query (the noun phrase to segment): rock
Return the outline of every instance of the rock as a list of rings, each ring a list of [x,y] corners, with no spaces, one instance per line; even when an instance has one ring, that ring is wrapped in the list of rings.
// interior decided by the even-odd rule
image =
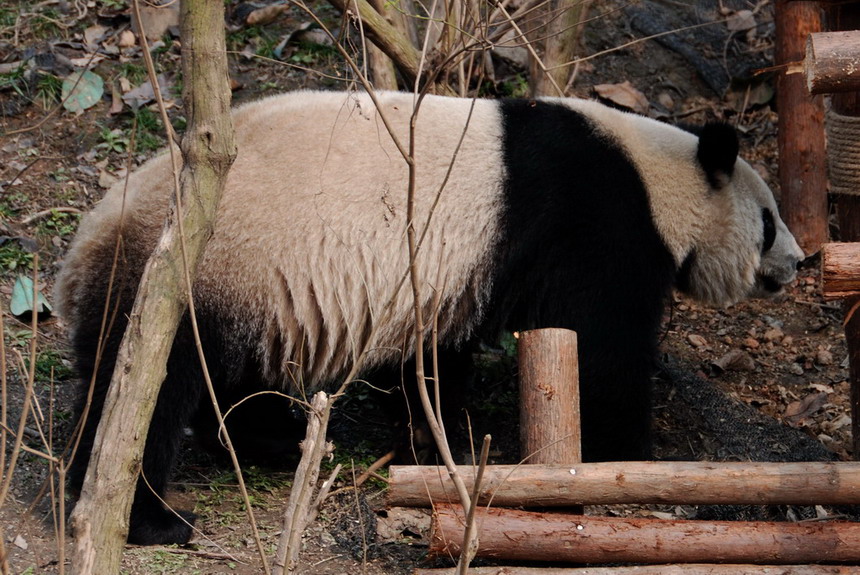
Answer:
[[[687,338],[690,344],[699,349],[704,348],[708,346],[708,342],[703,336],[695,334],[690,334]]]
[[[816,352],[815,361],[818,365],[824,366],[828,366],[833,364],[834,360],[832,353],[826,350],[821,349]]]
[[[784,336],[784,332],[779,328],[774,327],[765,331],[763,337],[766,342],[771,342],[778,343],[782,340]]]

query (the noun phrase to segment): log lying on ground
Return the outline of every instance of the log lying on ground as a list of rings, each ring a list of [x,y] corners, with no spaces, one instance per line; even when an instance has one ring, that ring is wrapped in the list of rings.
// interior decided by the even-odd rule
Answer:
[[[721,563],[769,563],[802,564],[816,562],[860,562],[860,524],[845,522],[821,522],[799,523],[661,520],[634,518],[612,518],[482,507],[475,515],[480,538],[477,557],[517,561],[530,560],[581,563],[698,563],[707,561]],[[463,537],[464,514],[460,506],[441,504],[434,507],[430,549],[430,555],[458,557]]]
[[[835,243],[827,243],[822,246],[822,295],[826,298],[841,298],[860,295],[860,243]]]
[[[485,471],[479,501],[484,504],[513,507],[565,507],[573,505],[639,503],[695,504],[860,504],[860,462],[786,463],[718,462],[614,462],[569,465],[509,465],[489,466]],[[432,466],[391,466],[388,502],[390,506],[427,507],[432,503],[456,501],[456,494],[444,468]],[[471,492],[474,478],[474,467],[461,465],[458,469]]]
[[[542,568],[513,566],[483,567],[470,568],[469,575],[857,575],[860,571],[860,567],[850,566],[799,565],[793,566],[778,566],[725,564],[721,565],[711,564],[686,564],[678,565],[627,566],[619,567]],[[456,569],[415,569],[412,575],[456,575]]]
[[[860,91],[860,31],[837,31],[833,32],[821,32],[810,34],[807,40],[804,69],[810,94],[821,94]]]

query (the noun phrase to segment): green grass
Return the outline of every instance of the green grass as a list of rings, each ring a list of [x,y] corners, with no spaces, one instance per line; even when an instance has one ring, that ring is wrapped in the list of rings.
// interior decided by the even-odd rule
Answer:
[[[44,73],[39,73],[36,82],[34,97],[35,102],[41,106],[45,110],[52,108],[61,98],[63,80],[52,74]]]
[[[18,16],[18,9],[10,6],[0,6],[0,28],[4,29],[14,27],[16,21]]]
[[[17,241],[7,241],[0,246],[0,273],[22,272],[31,268],[33,260],[33,254],[23,249]]]
[[[30,31],[36,37],[42,39],[55,39],[59,37],[64,37],[64,28],[59,24],[67,18],[51,7],[45,9],[32,15],[30,22]]]
[[[65,380],[73,377],[74,373],[72,369],[64,364],[62,360],[62,356],[57,352],[52,350],[43,350],[37,354],[35,368],[37,381],[50,382],[53,374],[53,381]]]
[[[143,108],[136,111],[134,116],[137,124],[136,147],[138,151],[143,152],[155,151],[161,148],[166,144],[163,134],[163,125],[158,114],[150,109]]]
[[[80,214],[73,214],[52,210],[51,214],[38,222],[37,227],[37,234],[44,236],[59,236],[64,238],[73,236],[77,228],[80,218]]]
[[[144,82],[147,78],[146,68],[141,64],[129,61],[121,63],[119,70],[119,75],[125,78],[133,85],[138,85]]]

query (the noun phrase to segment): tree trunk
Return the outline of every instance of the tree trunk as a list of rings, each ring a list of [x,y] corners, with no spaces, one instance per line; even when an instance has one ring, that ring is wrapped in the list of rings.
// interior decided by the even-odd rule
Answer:
[[[635,518],[595,517],[555,513],[538,513],[507,509],[481,507],[476,515],[481,544],[477,556],[482,557],[518,561],[536,560],[581,563],[683,563],[688,562],[801,564],[816,562],[860,562],[860,524],[845,522],[800,523],[660,520]],[[462,507],[444,504],[435,507],[429,554],[457,556],[460,551],[464,521]]]
[[[212,232],[216,210],[228,172],[236,153],[233,137],[224,30],[224,4],[205,0],[185,0],[182,4],[181,29],[183,75],[185,79],[184,97],[189,125],[182,143],[184,165],[181,175],[181,212],[173,203],[168,216],[168,224],[145,269],[118,357],[80,498],[71,517],[75,538],[72,563],[74,573],[102,575],[118,573],[128,528],[128,519],[149,425],[165,371],[166,362],[179,321],[188,304],[178,220],[184,221],[185,249],[188,272],[193,279],[200,254]]]
[[[857,504],[860,500],[860,464],[851,462],[794,463],[712,462],[615,462],[609,463],[582,463],[574,465],[493,465],[485,469],[478,503],[507,507],[563,507],[582,504],[822,504]],[[391,466],[387,502],[389,506],[423,507],[442,502],[449,502],[454,491],[444,468],[433,466]],[[458,470],[471,493],[475,472],[472,466],[458,466]]]
[[[779,176],[781,191],[781,211],[784,220],[807,255],[817,253],[828,238],[827,183],[823,97],[809,95],[803,74],[786,74],[784,70],[777,77]],[[778,0],[775,4],[776,44],[776,60],[779,65],[803,60],[805,53],[806,40],[809,34],[821,31],[820,9],[817,2],[797,0]]]
[[[330,0],[330,3],[344,13],[357,10],[362,22],[363,29],[368,38],[393,60],[398,69],[410,85],[421,75],[420,64],[420,52],[412,45],[407,37],[386,21],[384,17],[377,12],[367,0],[355,0],[351,3],[344,0]],[[453,96],[458,94],[445,83],[435,83],[432,90],[439,94]]]
[[[397,90],[398,86],[395,67],[393,61],[379,48],[374,43],[369,42],[367,46],[367,54],[372,74],[373,85],[376,90]],[[383,0],[371,0],[372,6],[396,29],[403,33],[404,29],[397,27],[395,23],[401,20],[394,20],[388,12],[395,12],[393,8],[388,8]]]
[[[564,65],[574,59],[583,27],[581,23],[584,19],[590,0],[549,0],[540,11],[541,15],[537,17],[540,24],[531,31],[528,38],[537,47],[541,47],[543,68],[531,54],[530,74],[532,96],[564,96],[564,91],[572,71],[571,66]]]

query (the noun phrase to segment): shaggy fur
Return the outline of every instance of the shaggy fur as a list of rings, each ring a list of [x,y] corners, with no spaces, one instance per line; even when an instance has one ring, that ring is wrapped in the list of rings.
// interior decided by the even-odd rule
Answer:
[[[751,167],[736,158],[737,140],[726,128],[707,128],[698,136],[654,121],[582,100],[494,101],[425,97],[415,128],[416,224],[422,243],[418,259],[422,304],[428,317],[439,297],[439,340],[451,349],[475,335],[492,337],[501,329],[567,327],[579,331],[584,455],[589,460],[649,457],[649,378],[664,302],[674,282],[702,300],[725,304],[747,296],[758,286],[773,289],[791,280],[802,253],[778,216],[772,194]],[[383,113],[406,149],[414,99],[408,94],[380,93],[380,112],[365,95],[337,93],[293,93],[242,106],[234,114],[239,154],[230,175],[194,290],[202,337],[217,391],[230,401],[256,389],[313,390],[340,380],[357,361],[361,372],[398,363],[412,354],[413,299],[407,276],[406,218],[407,166],[380,118]],[[88,381],[95,369],[96,345],[114,247],[122,235],[121,281],[110,296],[119,311],[97,374],[93,409],[71,477],[73,486],[80,486],[122,332],[145,261],[160,233],[172,181],[166,156],[157,157],[136,171],[126,193],[117,185],[83,221],[55,289],[57,305],[70,326],[80,375]],[[202,382],[186,319],[177,333],[146,447],[143,470],[157,494],[163,493],[183,428],[192,421],[201,401]],[[129,540],[140,544],[187,541],[191,531],[168,513],[144,486],[136,495]]]

